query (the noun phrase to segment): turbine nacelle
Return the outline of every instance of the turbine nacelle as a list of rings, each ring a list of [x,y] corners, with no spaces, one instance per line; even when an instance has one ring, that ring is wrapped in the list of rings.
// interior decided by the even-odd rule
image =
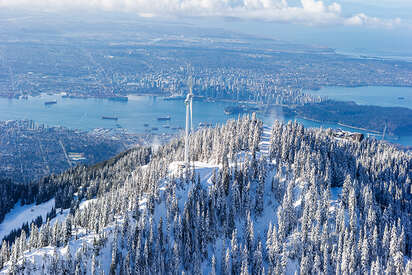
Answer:
[[[185,100],[185,104],[187,105],[192,103],[193,95],[194,94],[190,93],[188,94],[187,95],[187,96]]]

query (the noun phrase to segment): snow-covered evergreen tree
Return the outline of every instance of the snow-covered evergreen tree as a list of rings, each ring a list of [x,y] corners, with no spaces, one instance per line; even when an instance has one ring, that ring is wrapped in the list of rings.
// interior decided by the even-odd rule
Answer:
[[[183,140],[177,139],[154,150],[150,148],[133,149],[114,159],[98,166],[73,168],[63,174],[50,176],[41,188],[55,190],[56,206],[66,208],[54,218],[43,224],[32,223],[28,232],[21,231],[11,243],[3,241],[0,253],[1,272],[22,274],[30,269],[32,273],[81,274],[195,274],[282,274],[286,273],[311,274],[409,274],[411,269],[412,226],[411,215],[411,154],[372,139],[366,139],[362,142],[334,138],[332,130],[306,129],[295,121],[286,124],[276,121],[272,127],[270,140],[262,140],[270,145],[267,153],[260,145],[265,127],[255,118],[246,116],[213,128],[200,129],[190,135],[192,168],[187,170],[181,166],[183,157]]]

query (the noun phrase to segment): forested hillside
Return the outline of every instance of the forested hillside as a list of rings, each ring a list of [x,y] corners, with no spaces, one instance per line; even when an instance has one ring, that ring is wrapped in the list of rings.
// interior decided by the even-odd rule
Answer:
[[[56,201],[56,216],[40,226],[33,224],[11,243],[3,242],[0,252],[1,273],[31,274],[265,274],[412,274],[411,251],[412,247],[411,200],[412,155],[398,150],[393,146],[368,138],[361,142],[335,138],[331,130],[305,129],[301,124],[276,122],[270,130],[254,117],[246,116],[218,127],[201,129],[190,136],[192,168],[186,170],[182,165],[184,146],[183,140],[178,139],[158,148],[136,148],[104,163],[91,167],[77,167],[62,174],[46,177],[37,185],[36,200],[40,203],[54,197]]]
[[[359,105],[354,102],[349,102],[329,100],[318,103],[309,103],[302,105],[298,105],[292,109],[286,108],[287,112],[291,112],[301,116],[320,121],[344,124],[380,132],[380,133],[384,132],[386,127],[387,133],[400,136],[405,135],[407,136],[412,135],[412,123],[410,118],[412,117],[412,109],[401,107],[388,107],[368,105]]]

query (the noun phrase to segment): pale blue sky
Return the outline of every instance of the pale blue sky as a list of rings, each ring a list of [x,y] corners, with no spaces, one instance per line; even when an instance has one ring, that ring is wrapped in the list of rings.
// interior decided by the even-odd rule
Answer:
[[[65,15],[68,10],[92,11],[95,13],[101,11],[125,12],[139,16],[158,18],[166,20],[190,22],[204,26],[218,27],[236,31],[271,37],[294,42],[332,47],[342,51],[364,53],[368,50],[371,54],[380,55],[412,55],[412,0],[60,0],[56,1],[44,0],[0,0],[0,20],[8,10],[17,11],[21,9],[39,11],[64,12]]]
[[[147,16],[230,16],[247,19],[260,19],[268,21],[296,22],[308,24],[351,24],[349,19],[359,14],[363,14],[368,17],[379,19],[391,19],[400,18],[406,21],[409,17],[408,12],[412,6],[411,0],[367,0],[363,1],[357,0],[60,0],[56,1],[44,0],[0,0],[0,8],[22,8],[46,11],[55,10],[66,11],[70,9],[77,9],[133,12]]]
[[[143,16],[180,17],[193,16],[229,16],[237,18],[277,22],[296,23],[310,25],[348,25],[388,27],[399,26],[410,18],[412,4],[410,0],[287,0],[60,0],[56,1],[44,0],[0,0],[0,8],[10,8],[17,9],[21,8],[48,11],[56,10],[63,11],[70,9],[117,11],[133,12]]]

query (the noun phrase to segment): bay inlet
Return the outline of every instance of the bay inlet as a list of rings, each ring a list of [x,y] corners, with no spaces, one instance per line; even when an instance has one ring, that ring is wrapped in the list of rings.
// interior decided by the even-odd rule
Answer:
[[[136,134],[152,132],[154,134],[169,133],[167,134],[178,133],[185,126],[185,110],[183,101],[177,100],[166,100],[162,97],[129,95],[128,101],[116,101],[98,98],[68,98],[61,95],[44,95],[22,99],[0,98],[0,120],[21,120],[26,119],[52,126],[59,126],[83,130],[91,130],[97,128],[121,128]],[[235,115],[226,115],[223,109],[235,103],[218,101],[212,102],[202,102],[194,101],[194,126],[203,125],[214,125],[226,122],[229,119],[238,117]],[[281,108],[275,107],[269,115],[257,114],[269,126],[277,119],[283,121],[290,120],[296,120],[307,127],[340,128],[344,130],[352,131],[375,135],[376,133],[355,129],[332,123],[323,123],[307,119],[284,116]],[[403,145],[412,146],[412,136],[402,136],[395,140],[389,140]],[[43,104],[49,101],[56,101],[56,104]],[[170,116],[170,120],[157,119]],[[102,117],[108,117],[117,119],[102,119]]]

